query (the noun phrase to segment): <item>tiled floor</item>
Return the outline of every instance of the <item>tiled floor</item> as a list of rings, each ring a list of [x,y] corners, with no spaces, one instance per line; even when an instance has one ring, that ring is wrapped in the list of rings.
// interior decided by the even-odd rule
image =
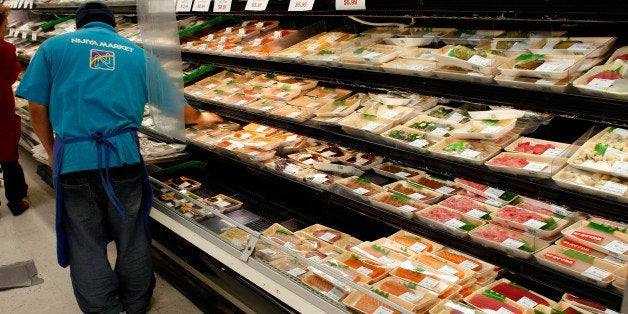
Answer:
[[[6,199],[4,195],[4,188],[0,188],[0,244],[0,266],[20,261],[34,259],[39,275],[45,283],[35,286],[5,290],[0,290],[0,313],[37,313],[62,314],[81,313],[74,298],[69,277],[69,269],[58,266],[56,259],[56,253],[54,223],[54,190],[43,182],[35,172],[37,163],[26,151],[21,151],[20,162],[24,168],[29,190],[28,198],[32,207],[19,217],[13,217],[6,206]],[[190,314],[202,312],[184,296],[163,279],[158,276],[150,313],[183,313]],[[110,253],[115,252],[114,247],[110,245]]]

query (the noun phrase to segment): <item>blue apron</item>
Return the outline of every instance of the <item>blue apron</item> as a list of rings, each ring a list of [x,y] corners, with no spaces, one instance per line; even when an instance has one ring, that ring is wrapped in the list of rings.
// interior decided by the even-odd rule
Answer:
[[[67,239],[62,227],[63,213],[63,195],[61,185],[61,180],[60,169],[61,169],[64,146],[72,143],[92,141],[96,142],[98,158],[98,166],[99,170],[105,170],[105,174],[101,171],[99,171],[102,184],[109,199],[119,212],[125,224],[128,221],[124,207],[116,196],[112,185],[110,181],[109,168],[109,159],[111,150],[117,153],[117,149],[109,140],[109,138],[126,133],[132,134],[138,147],[138,153],[140,153],[140,162],[143,173],[143,183],[144,187],[143,194],[144,214],[144,223],[145,231],[149,241],[151,240],[148,224],[148,219],[150,211],[152,207],[152,190],[145,164],[139,149],[139,140],[135,129],[129,128],[105,134],[98,132],[94,133],[91,137],[83,137],[68,139],[61,139],[58,135],[55,139],[53,150],[53,181],[56,192],[56,219],[55,223],[57,238],[57,257],[59,265],[66,268],[69,264],[67,256],[68,246]]]

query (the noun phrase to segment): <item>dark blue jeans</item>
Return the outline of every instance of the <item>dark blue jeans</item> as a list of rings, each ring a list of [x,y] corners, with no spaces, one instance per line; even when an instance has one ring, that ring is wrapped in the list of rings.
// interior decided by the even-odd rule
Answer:
[[[141,166],[134,165],[110,169],[111,180],[116,195],[123,204],[129,221],[124,223],[119,212],[109,200],[103,188],[98,170],[81,171],[61,175],[61,184],[63,199],[64,220],[62,224],[68,240],[70,273],[75,296],[81,310],[86,313],[119,313],[123,311],[130,313],[144,313],[148,308],[155,284],[148,238],[145,232],[142,209],[143,180]],[[113,271],[108,261],[106,245],[112,240],[116,242],[117,258]]]

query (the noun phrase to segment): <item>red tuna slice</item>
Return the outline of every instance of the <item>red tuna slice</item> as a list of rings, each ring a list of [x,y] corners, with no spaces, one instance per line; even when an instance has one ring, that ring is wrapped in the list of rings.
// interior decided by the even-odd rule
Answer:
[[[469,186],[475,189],[480,191],[484,191],[489,188],[488,187],[488,186],[470,181],[463,179],[459,178],[458,180],[461,184]]]
[[[546,218],[538,214],[531,212],[512,206],[506,206],[497,212],[497,216],[503,219],[520,223],[524,223],[530,220],[530,219],[534,219],[540,221],[545,221]]]
[[[462,220],[462,214],[448,210],[446,208],[435,206],[421,213],[421,215],[427,218],[441,222],[446,222],[452,219]]]
[[[519,239],[520,235],[518,233],[509,231],[498,227],[493,225],[488,225],[487,227],[481,230],[476,231],[475,234],[476,235],[483,238],[497,242],[502,242],[509,238],[512,239]]]
[[[502,308],[506,309],[511,312],[517,314],[522,314],[522,311],[519,309],[510,305],[495,299],[481,294],[476,294],[469,300],[469,304],[474,306],[482,310],[487,310],[498,311]]]
[[[587,84],[591,82],[593,79],[597,78],[601,79],[614,80],[623,79],[624,77],[620,74],[618,73],[621,68],[620,66],[620,68],[613,70],[604,71],[590,77],[586,80]]]
[[[615,58],[613,61],[616,60],[628,61],[628,54],[624,54],[620,55],[616,57]]]
[[[508,283],[502,282],[492,287],[491,290],[499,293],[516,302],[520,300],[525,297],[539,304],[550,306],[549,302],[543,298],[527,290],[522,287],[518,286]]]
[[[516,205],[516,207],[526,209],[526,210],[549,216],[553,216],[554,214],[552,211],[541,207],[539,207],[527,202],[526,202]]]
[[[491,161],[491,163],[516,168],[523,168],[529,163],[528,160],[522,157],[502,156],[496,158]]]

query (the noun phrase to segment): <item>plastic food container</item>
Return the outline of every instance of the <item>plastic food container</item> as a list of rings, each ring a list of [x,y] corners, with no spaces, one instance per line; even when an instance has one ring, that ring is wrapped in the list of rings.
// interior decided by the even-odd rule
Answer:
[[[261,234],[270,240],[291,250],[296,251],[310,251],[314,249],[312,243],[304,241],[304,240],[296,235],[291,231],[279,224],[275,223],[265,230]]]
[[[611,224],[605,221],[603,222],[587,220],[582,220],[561,231],[563,235],[567,239],[583,244],[593,249],[613,256],[628,262],[628,234],[622,231],[625,225],[619,224]]]
[[[339,123],[344,131],[350,134],[358,136],[364,136],[375,135],[385,131],[391,128],[395,122],[394,120],[381,118],[371,114],[367,114],[353,113],[340,121]]]
[[[449,248],[445,248],[441,250],[434,253],[433,254],[441,258],[454,263],[461,267],[465,268],[474,272],[474,277],[479,278],[489,275],[494,272],[495,266],[478,259],[457,251]]]
[[[440,300],[439,303],[432,307],[429,311],[430,314],[451,314],[455,313],[456,314],[460,313],[469,314],[479,314],[483,312],[462,302],[458,302],[445,299],[446,300]]]
[[[304,274],[301,280],[305,284],[311,287],[322,294],[335,301],[339,302],[349,294],[349,288],[334,280],[335,278],[317,270],[313,270],[305,275]]]
[[[377,262],[385,267],[392,268],[397,266],[407,259],[407,256],[396,252],[386,248],[373,242],[364,242],[360,244],[352,247],[351,250],[353,252],[369,259]]]
[[[264,163],[265,166],[270,169],[276,171],[289,177],[294,177],[298,173],[306,169],[310,168],[310,166],[305,165],[290,159],[284,158],[280,158]]]
[[[343,163],[349,165],[356,167],[361,170],[366,171],[370,169],[374,166],[383,163],[383,157],[377,156],[371,154],[360,152],[355,152],[345,157],[342,161]]]
[[[311,96],[300,96],[288,102],[291,105],[301,107],[308,111],[312,112],[316,112],[318,110],[322,107],[330,104],[334,102],[334,99],[327,99],[319,98]]]
[[[505,296],[509,299],[527,308],[531,309],[539,304],[547,306],[554,306],[556,302],[533,291],[521,286],[514,282],[504,278],[487,285],[486,288],[492,290]]]
[[[628,149],[628,145],[625,140],[628,130],[614,127],[608,127],[592,137],[585,143],[569,158],[568,163],[572,166],[579,169],[621,177],[628,178],[628,168],[625,167],[628,165],[628,155],[624,152]]]
[[[405,106],[397,105],[386,105],[385,103],[377,102],[379,103],[374,103],[360,109],[359,112],[363,114],[372,115],[381,118],[385,119],[392,120],[396,123],[403,123],[414,116],[418,111],[417,109]],[[409,102],[409,99],[403,99],[407,102]]]
[[[368,283],[371,284],[376,282],[386,277],[391,269],[381,264],[366,258],[362,257],[350,252],[348,252],[335,258],[338,261],[347,266],[356,270],[366,276],[370,279]]]
[[[570,166],[566,166],[556,174],[551,177],[557,185],[583,193],[600,196],[608,199],[624,203],[628,203],[628,181],[623,179],[603,174],[595,173],[590,172],[574,168]]]
[[[508,60],[506,58],[488,53],[484,53],[462,46],[451,46],[443,50],[443,54],[438,53],[434,55],[438,63],[447,66],[457,67],[477,72],[486,75],[494,75],[498,74],[497,67]]]
[[[440,244],[426,238],[423,238],[409,232],[402,230],[400,230],[387,238],[407,248],[411,251],[416,253],[427,252],[436,252],[442,250],[444,247]]]
[[[326,87],[320,86],[316,88],[309,91],[304,95],[308,96],[313,97],[322,101],[327,100],[338,100],[343,99],[347,97],[351,94],[350,90],[340,88]]]
[[[461,196],[454,195],[437,204],[448,208],[465,214],[469,216],[487,221],[492,220],[490,214],[498,210],[498,208],[496,207],[481,203],[471,199]]]
[[[322,106],[314,113],[318,117],[344,117],[354,112],[359,106],[361,102],[359,99],[353,99],[337,100]]]
[[[387,313],[396,314],[400,312],[369,295],[367,295],[357,291],[352,291],[342,302],[346,307],[350,308],[353,312],[362,314],[383,313]],[[410,311],[417,309],[415,305],[402,299],[399,299],[393,295],[388,297],[388,299]]]
[[[348,165],[333,163],[319,162],[315,161],[313,164],[314,169],[345,177],[348,176],[360,176],[365,172],[362,170],[356,166],[352,165]]]
[[[468,191],[490,199],[500,204],[499,207],[504,206],[512,202],[518,198],[516,194],[496,188],[474,182],[460,178],[456,178],[455,181],[457,183],[464,189]]]
[[[302,122],[307,120],[314,116],[311,112],[302,107],[300,107],[289,105],[287,105],[270,111],[270,114],[297,121]]]
[[[574,75],[585,60],[584,56],[552,55],[523,54],[502,64],[498,68],[502,75],[513,77],[521,76],[543,78],[553,80],[561,80],[567,78],[571,75]]]
[[[338,177],[328,173],[323,172],[313,169],[307,169],[294,175],[306,183],[313,185],[317,187],[325,190],[329,189],[335,180],[338,180]]]
[[[428,290],[421,287],[411,282],[392,277],[388,277],[373,285],[372,288],[389,294],[398,298],[409,302],[415,305],[415,312],[417,313],[426,311],[430,307],[434,305],[438,300],[437,296],[432,293]]]
[[[287,256],[271,261],[270,264],[274,267],[290,275],[300,279],[303,278],[306,273],[308,273],[308,267],[297,260],[297,259]]]
[[[419,201],[405,195],[396,193],[382,192],[369,197],[371,204],[377,207],[390,211],[407,218],[412,218],[416,212],[426,207],[427,205]]]
[[[410,260],[418,263],[424,267],[429,268],[451,276],[451,281],[463,287],[469,286],[476,281],[473,277],[474,272],[466,268],[460,266],[455,263],[439,257],[437,255],[430,253],[422,253],[411,256]]]
[[[396,193],[401,194],[411,199],[419,201],[426,204],[433,204],[437,202],[442,199],[444,195],[440,193],[431,190],[419,184],[407,181],[397,181],[384,186],[384,188],[388,189],[391,193]]]
[[[449,196],[453,195],[462,190],[456,182],[437,177],[429,174],[424,173],[407,179],[408,181],[428,188],[442,194]]]
[[[554,164],[554,157],[537,156],[525,154],[512,153],[508,152],[503,152],[485,163],[488,168],[493,171],[517,175],[527,176],[539,178],[549,178],[563,166],[565,162]]]
[[[485,312],[492,313],[527,313],[525,307],[520,304],[486,288],[478,290],[464,298],[465,303],[473,306]]]
[[[580,279],[594,284],[601,287],[607,287],[613,279],[612,273],[618,269],[618,266],[598,259],[592,256],[569,249],[553,245],[535,254],[536,259],[541,264]]]
[[[442,36],[441,39],[445,44],[452,45],[470,45],[475,46],[488,41],[492,38],[498,37],[505,32],[502,30],[468,30],[456,29]]]
[[[451,80],[468,82],[477,83],[489,84],[493,83],[494,76],[491,74],[483,74],[475,71],[453,66],[437,65],[437,67],[434,71],[435,76],[439,78]]]
[[[226,240],[235,247],[239,250],[243,250],[247,245],[250,235],[244,231],[240,229],[236,228],[232,228],[221,233],[220,236]]]
[[[504,120],[473,120],[468,122],[461,126],[454,129],[449,133],[454,137],[464,139],[470,139],[493,140],[499,139],[514,128],[517,120],[515,119],[508,119]]]
[[[345,158],[345,156],[349,155],[349,150],[341,146],[335,145],[320,145],[322,146],[308,147],[307,151],[320,154],[327,159],[333,162],[338,162]]]
[[[279,101],[267,99],[260,99],[256,101],[248,104],[243,107],[246,110],[263,113],[268,113],[273,110],[280,108],[286,105],[286,103],[282,101]]]
[[[434,76],[434,70],[436,67],[436,62],[432,61],[428,61],[411,59],[405,59],[399,58],[383,64],[382,63],[381,67],[385,72],[389,73],[405,75],[416,76],[429,77]]]
[[[386,191],[385,189],[371,182],[366,179],[355,176],[345,178],[335,181],[332,187],[341,191],[348,194],[358,198],[366,202],[369,201],[368,197]]]
[[[625,100],[628,99],[628,78],[625,77],[628,75],[628,68],[625,62],[618,60],[614,62],[599,66],[594,67],[574,81],[573,85],[584,94],[621,99]]]
[[[562,143],[527,137],[521,137],[515,141],[504,148],[505,151],[510,152],[516,153],[520,155],[530,155],[548,157],[556,157],[562,154],[569,146],[569,144]]]
[[[495,76],[494,79],[498,85],[502,86],[527,89],[541,91],[561,92],[565,92],[569,86],[570,82],[574,78],[578,76],[577,74],[571,79],[567,78],[560,80],[552,80],[536,78],[526,77],[513,77],[502,75]]]
[[[589,58],[601,57],[609,50],[617,38],[615,37],[571,37],[569,38],[546,38],[539,41],[530,47],[530,51],[536,54],[563,55],[584,55]]]
[[[263,125],[255,123],[250,123],[243,127],[244,130],[257,132],[265,134],[267,136],[271,136],[275,135],[280,132],[278,129]]]
[[[628,62],[628,46],[624,46],[619,48],[613,52],[613,53],[608,59],[606,63],[606,64],[613,63],[617,60],[620,60],[624,62]]]
[[[220,212],[228,212],[240,209],[243,204],[241,201],[235,199],[222,194],[217,195],[209,198],[206,200],[213,205],[219,208]]]
[[[560,233],[560,231],[568,225],[569,221],[533,212],[520,208],[512,206],[506,206],[492,213],[491,214],[492,220],[503,226],[509,227],[520,230],[524,230],[531,234],[533,234],[545,239],[554,237]]]
[[[386,162],[373,167],[373,171],[381,175],[400,180],[406,180],[411,177],[423,174],[426,172],[419,170],[413,168],[407,167],[390,162]]]
[[[400,279],[412,282],[423,288],[427,289],[439,295],[444,293],[452,287],[458,278],[447,274],[432,270],[425,269],[418,263],[408,260],[390,271],[390,275]]]
[[[408,47],[404,49],[403,48],[400,58],[406,60],[415,60],[420,61],[437,62],[436,58],[433,54],[443,54],[445,49],[443,48],[435,49],[431,48],[415,47]]]
[[[263,97],[267,98],[287,102],[301,94],[301,89],[298,85],[282,84],[277,84],[272,87],[263,90]]]
[[[436,118],[446,121],[444,122],[456,126],[462,124],[469,121],[470,119],[467,113],[463,111],[456,108],[441,105],[425,112],[424,114],[430,117]]]
[[[439,139],[439,138],[431,136],[421,131],[403,126],[396,126],[390,130],[386,131],[381,134],[382,138],[387,142],[396,145],[402,146],[412,150],[416,150],[425,153],[427,153],[428,148],[435,144]]]
[[[425,115],[421,114],[410,120],[404,124],[404,126],[421,131],[425,132],[431,136],[441,139],[447,137],[451,136],[450,133],[455,127],[450,123],[443,119]]]
[[[469,232],[469,236],[476,242],[488,247],[503,251],[513,256],[525,259],[531,258],[534,253],[550,245],[550,242],[539,239],[539,238],[530,236],[520,233],[492,224],[487,224]]]
[[[465,140],[450,138],[446,138],[429,148],[429,151],[446,159],[454,160],[464,162],[466,162],[477,165],[482,165],[485,161],[498,154],[501,148],[487,143],[474,141]]]
[[[341,59],[341,64],[344,62],[366,63],[369,64],[382,64],[390,61],[396,58],[400,55],[399,47],[394,46],[390,45],[382,45],[378,44],[370,47],[360,47],[351,51],[344,52],[340,55]]]
[[[418,220],[423,222],[432,227],[448,231],[459,237],[467,237],[468,232],[484,224],[482,220],[460,213],[438,205],[433,205],[418,212],[416,216]]]

